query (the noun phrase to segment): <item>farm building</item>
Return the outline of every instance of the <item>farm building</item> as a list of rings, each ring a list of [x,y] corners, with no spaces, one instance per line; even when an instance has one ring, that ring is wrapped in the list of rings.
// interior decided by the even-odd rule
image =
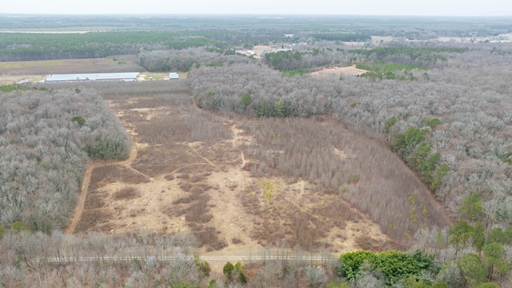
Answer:
[[[132,72],[128,73],[107,73],[85,74],[56,74],[45,77],[44,82],[47,83],[73,82],[103,81],[107,82],[108,81],[129,82],[136,81],[136,80],[140,73],[138,72]]]
[[[178,80],[179,78],[179,74],[174,72],[171,72],[169,75],[169,80]]]

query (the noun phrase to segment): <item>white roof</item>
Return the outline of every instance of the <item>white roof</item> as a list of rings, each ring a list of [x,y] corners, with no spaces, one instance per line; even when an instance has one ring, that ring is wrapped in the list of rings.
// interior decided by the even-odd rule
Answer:
[[[140,72],[131,72],[127,73],[102,73],[80,74],[57,74],[51,75],[45,78],[45,81],[49,82],[54,81],[81,81],[112,80],[135,80],[139,76]]]
[[[179,74],[174,72],[170,72],[172,73],[169,73],[169,78],[172,79],[179,79]]]

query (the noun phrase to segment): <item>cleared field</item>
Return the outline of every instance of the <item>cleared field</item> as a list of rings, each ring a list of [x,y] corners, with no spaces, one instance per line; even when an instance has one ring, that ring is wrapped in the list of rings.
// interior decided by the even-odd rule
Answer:
[[[337,67],[336,69],[330,68],[324,68],[323,70],[311,73],[311,75],[315,76],[332,75],[360,75],[369,71],[361,69],[356,68],[356,64],[351,66],[345,67]]]
[[[27,74],[29,75],[0,75],[0,85],[4,85],[16,83],[16,82],[24,80],[29,79],[29,82],[39,82],[43,80],[46,75],[33,75]]]
[[[33,79],[32,82],[36,82],[41,80],[46,76],[50,74],[85,73],[98,73],[121,72],[142,72],[146,70],[135,62],[135,55],[124,55],[124,56],[104,58],[82,59],[57,60],[47,61],[30,61],[8,62],[0,62],[0,84],[11,84],[18,81],[29,78]]]
[[[259,161],[254,149],[268,153],[279,153],[258,140],[248,127],[266,127],[274,124],[267,121],[244,119],[230,119],[199,110],[186,92],[163,96],[122,98],[109,101],[111,107],[118,115],[133,136],[135,150],[129,160],[118,163],[91,163],[90,178],[86,175],[84,182],[88,182],[83,211],[74,214],[79,216],[74,233],[100,231],[115,234],[127,234],[143,229],[151,233],[163,234],[181,231],[192,231],[201,243],[203,251],[254,251],[264,247],[273,246],[338,252],[362,249],[379,250],[401,247],[382,233],[378,224],[343,200],[339,193],[325,193],[318,182],[299,179],[291,180],[279,175],[258,176],[255,169]],[[336,150],[342,159],[346,152]]]
[[[216,251],[236,254],[242,251],[256,251],[265,247],[298,248],[308,251],[327,251],[335,253],[364,249],[377,251],[400,248],[407,241],[402,232],[395,233],[395,227],[413,227],[417,224],[442,227],[447,223],[434,200],[419,196],[425,187],[388,148],[344,128],[335,122],[326,120],[249,118],[233,115],[219,115],[197,108],[190,95],[186,81],[159,81],[158,86],[167,87],[154,96],[142,93],[115,94],[108,100],[111,108],[120,118],[133,137],[134,148],[129,159],[121,162],[96,162],[90,164],[85,175],[82,190],[83,203],[79,203],[67,233],[98,231],[119,235],[129,234],[143,229],[149,233],[166,234],[182,231],[191,231],[200,242],[203,252]],[[380,198],[381,189],[410,191],[398,197],[415,197],[421,204],[410,203],[409,210],[414,211],[417,204],[429,212],[408,223],[408,215],[397,215],[385,209],[393,209],[395,199],[391,197]],[[383,213],[373,221],[367,207],[374,207]],[[354,204],[350,198],[363,194],[364,203]],[[329,176],[320,172],[325,165],[333,165]],[[299,169],[309,176],[298,177],[289,169]],[[338,189],[327,188],[332,181],[337,181]],[[390,172],[389,166],[398,167]]]
[[[374,43],[378,43],[383,42],[381,43],[389,42],[393,41],[393,37],[389,36],[371,36],[372,42]]]

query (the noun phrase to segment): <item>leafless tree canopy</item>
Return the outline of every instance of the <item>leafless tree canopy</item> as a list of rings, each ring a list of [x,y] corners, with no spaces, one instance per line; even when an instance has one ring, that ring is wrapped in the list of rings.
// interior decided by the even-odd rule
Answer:
[[[93,90],[76,90],[61,89],[49,91],[41,90],[15,91],[10,93],[0,93],[0,176],[0,223],[6,225],[19,221],[26,223],[30,228],[49,232],[54,228],[59,228],[65,225],[74,206],[80,187],[85,165],[89,158],[107,159],[111,158],[120,159],[127,157],[130,151],[129,137],[121,123],[108,107],[100,96]]]
[[[215,111],[233,111],[247,115],[273,117],[307,117],[327,115],[368,135],[391,141],[396,133],[403,133],[410,127],[425,128],[429,130],[424,141],[432,147],[431,154],[438,152],[442,155],[440,163],[447,164],[451,171],[442,179],[441,188],[437,190],[436,196],[454,216],[458,214],[458,209],[464,198],[471,193],[483,194],[488,224],[499,222],[505,225],[511,224],[511,218],[502,212],[512,207],[510,196],[510,178],[511,166],[504,161],[512,154],[510,143],[512,118],[509,112],[512,107],[510,79],[512,57],[509,45],[504,45],[499,49],[485,44],[467,47],[469,52],[450,55],[444,68],[434,68],[426,71],[412,70],[418,81],[396,81],[392,80],[372,81],[364,78],[347,76],[341,80],[337,77],[284,77],[278,72],[269,68],[250,63],[218,67],[202,67],[191,72],[191,87],[198,106]],[[425,120],[438,119],[443,123],[432,128],[425,126]],[[398,122],[391,127],[388,134],[384,133],[387,121],[394,116]],[[242,99],[243,94],[249,94],[251,98]]]

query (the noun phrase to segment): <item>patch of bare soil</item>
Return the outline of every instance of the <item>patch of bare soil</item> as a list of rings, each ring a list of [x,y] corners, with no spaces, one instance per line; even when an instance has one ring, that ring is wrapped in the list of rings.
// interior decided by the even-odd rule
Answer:
[[[171,97],[147,96],[128,99],[119,98],[108,103],[133,136],[134,147],[130,158],[120,163],[93,163],[89,168],[88,186],[82,214],[74,232],[99,231],[115,234],[131,233],[143,228],[151,233],[171,233],[190,230],[199,241],[203,252],[216,251],[227,253],[239,253],[243,251],[255,251],[264,247],[300,248],[309,251],[328,251],[336,253],[365,249],[380,251],[401,246],[382,232],[382,225],[376,224],[367,213],[363,213],[346,200],[342,193],[354,193],[362,181],[347,171],[332,170],[333,175],[339,173],[346,175],[340,189],[332,189],[314,174],[308,179],[277,173],[286,170],[278,160],[290,156],[278,146],[286,136],[283,131],[269,137],[261,135],[261,127],[271,127],[271,123],[261,125],[258,119],[244,119],[243,123],[198,109],[188,94],[173,93]],[[353,161],[360,146],[356,145],[349,150],[328,146],[324,160],[336,158],[340,161]],[[303,167],[317,173],[315,166]],[[267,139],[267,144],[257,139]]]
[[[365,73],[369,71],[361,69],[356,68],[356,65],[351,65],[353,66],[344,67],[324,68],[323,70],[311,73],[311,75],[315,76],[334,75],[360,75]]]

